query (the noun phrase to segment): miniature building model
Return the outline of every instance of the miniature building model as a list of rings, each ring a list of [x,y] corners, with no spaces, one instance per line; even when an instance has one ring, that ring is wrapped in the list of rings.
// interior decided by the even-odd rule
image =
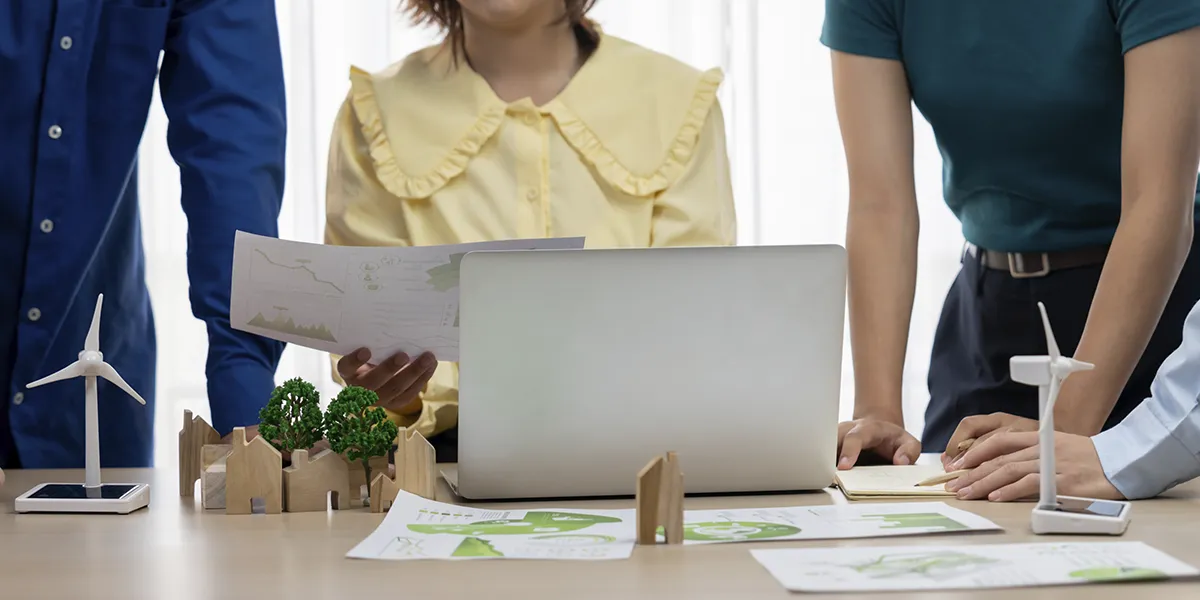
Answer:
[[[391,479],[382,473],[373,479],[370,490],[371,512],[380,512],[389,508],[400,490],[429,499],[436,499],[436,456],[434,448],[420,433],[414,430],[401,430],[398,439],[398,444],[394,455],[395,479]]]
[[[377,513],[385,511],[390,508],[399,492],[400,489],[396,480],[389,477],[384,472],[375,477],[370,487],[370,512]]]
[[[347,462],[339,455],[330,450],[323,450],[310,460],[307,450],[297,450],[292,453],[290,466],[283,470],[286,512],[324,512],[327,508],[327,500],[332,493],[332,506],[336,509],[347,509],[350,505],[350,477]]]
[[[202,509],[224,509],[226,492],[226,462],[232,450],[232,445],[224,444],[211,444],[201,447],[201,485]]]
[[[652,545],[657,543],[656,533],[659,526],[663,527],[667,544],[683,544],[683,503],[684,493],[683,476],[678,458],[674,452],[668,452],[665,459],[661,456],[656,457],[645,466],[638,474],[636,489],[636,513],[637,545]]]
[[[253,500],[262,500],[265,514],[278,514],[282,512],[282,454],[261,437],[256,437],[247,444],[244,427],[234,428],[232,450],[226,460],[226,514],[251,514]]]
[[[179,433],[179,484],[181,497],[194,497],[195,482],[200,479],[203,471],[201,457],[202,448],[208,444],[216,444],[220,442],[220,436],[205,420],[198,416],[194,416],[190,410],[185,410],[183,427]]]

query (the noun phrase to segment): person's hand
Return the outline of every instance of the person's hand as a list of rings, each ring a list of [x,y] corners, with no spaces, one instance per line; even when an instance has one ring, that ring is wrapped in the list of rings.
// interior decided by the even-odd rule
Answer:
[[[865,451],[872,453],[897,465],[905,465],[914,464],[919,456],[921,448],[920,442],[901,426],[883,419],[868,417],[840,423],[838,433],[838,468],[842,470],[850,469],[859,462],[860,454]]]
[[[1001,433],[1037,431],[1038,427],[1038,421],[1016,416],[1010,414],[997,412],[992,414],[971,416],[967,417],[962,420],[947,444],[946,450],[941,457],[942,462],[947,471],[956,470],[949,464],[962,456],[956,453],[959,445],[968,440],[973,439],[973,448],[977,446],[993,436]]]
[[[370,351],[364,348],[343,357],[337,363],[338,373],[347,384],[362,387],[376,392],[379,397],[378,405],[402,415],[412,415],[421,412],[420,394],[439,364],[431,353],[424,353],[412,361],[405,352],[397,354],[376,366],[370,364]]]
[[[951,466],[954,470],[971,469],[968,473],[944,486],[963,500],[986,499],[997,502],[1014,501],[1038,496],[1040,483],[1039,466],[1040,449],[1037,432],[1008,432],[995,435],[983,442],[976,444]],[[1107,479],[1091,438],[1084,436],[1055,432],[1055,465],[1057,490],[1059,494],[1120,501],[1124,497]]]

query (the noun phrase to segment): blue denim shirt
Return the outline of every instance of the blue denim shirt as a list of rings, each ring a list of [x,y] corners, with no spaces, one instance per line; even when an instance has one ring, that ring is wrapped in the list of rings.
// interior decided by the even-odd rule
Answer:
[[[0,3],[0,394],[0,467],[81,468],[84,462],[84,383],[80,378],[26,390],[26,384],[72,363],[82,349],[98,294],[105,294],[99,344],[106,360],[148,401],[144,407],[104,380],[99,382],[99,418],[102,467],[152,465],[156,344],[139,223],[136,157],[157,77],[169,122],[168,145],[181,173],[182,205],[188,219],[188,268],[192,313],[206,323],[208,334],[207,386],[214,425],[223,435],[235,426],[253,424],[271,391],[282,344],[232,330],[228,321],[234,230],[275,236],[283,191],[286,129],[283,74],[274,0],[15,0]]]

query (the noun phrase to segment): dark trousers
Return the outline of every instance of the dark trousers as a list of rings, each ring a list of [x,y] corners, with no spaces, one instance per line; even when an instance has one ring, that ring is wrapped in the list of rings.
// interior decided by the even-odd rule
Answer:
[[[1043,355],[1048,352],[1037,302],[1044,302],[1060,350],[1069,357],[1077,350],[1102,269],[1101,265],[1061,270],[1040,278],[1016,279],[1007,272],[987,268],[968,253],[964,253],[963,265],[948,294],[935,335],[928,377],[930,395],[922,444],[924,452],[942,452],[963,417],[1000,412],[1038,419],[1038,389],[1013,382],[1009,376],[1009,359],[1015,355]],[[1200,231],[1149,344],[1103,428],[1115,426],[1149,395],[1150,385],[1161,363],[1180,346],[1184,319],[1200,298]]]

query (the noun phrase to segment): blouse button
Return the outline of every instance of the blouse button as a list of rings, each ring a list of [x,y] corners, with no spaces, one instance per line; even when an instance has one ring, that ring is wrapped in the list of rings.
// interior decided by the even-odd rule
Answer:
[[[527,198],[532,201],[538,199],[540,195],[539,191],[531,188],[527,193]]]

